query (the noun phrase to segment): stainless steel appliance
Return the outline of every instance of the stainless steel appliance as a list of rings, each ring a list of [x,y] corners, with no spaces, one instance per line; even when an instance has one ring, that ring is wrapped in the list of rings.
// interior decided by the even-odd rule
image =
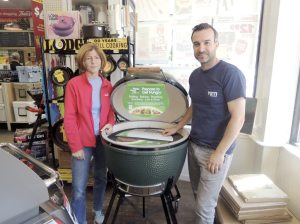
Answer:
[[[13,223],[16,224],[28,224],[37,223],[41,224],[48,223],[59,223],[70,224],[77,223],[75,216],[74,216],[67,198],[63,190],[62,184],[60,182],[58,173],[56,171],[30,156],[15,146],[9,143],[0,143],[0,166],[1,170],[0,175],[1,183],[0,200],[0,223],[7,224]]]

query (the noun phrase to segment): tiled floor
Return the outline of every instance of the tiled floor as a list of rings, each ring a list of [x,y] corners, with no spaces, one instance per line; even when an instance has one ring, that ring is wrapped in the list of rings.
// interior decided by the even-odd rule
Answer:
[[[165,216],[164,211],[161,200],[159,196],[153,196],[145,198],[145,217],[143,217],[143,198],[135,196],[126,196],[124,200],[119,209],[115,222],[117,224],[162,224],[167,223]],[[177,222],[180,224],[186,224],[193,223],[193,202],[194,204],[193,196],[191,190],[190,183],[185,181],[178,181],[177,184],[180,194],[181,195],[178,202],[172,202],[174,208],[178,205],[178,209],[176,215]],[[92,187],[88,187],[87,192],[87,206],[88,224],[93,224],[92,203]],[[13,132],[9,132],[4,129],[0,129],[0,142],[13,142]],[[104,210],[106,210],[110,201],[113,190],[112,185],[108,184],[104,206]],[[66,183],[64,188],[67,195],[70,200],[71,184]],[[108,223],[111,223],[112,219],[118,199],[116,197],[114,205],[112,209]],[[176,194],[173,187],[172,192],[175,197]]]

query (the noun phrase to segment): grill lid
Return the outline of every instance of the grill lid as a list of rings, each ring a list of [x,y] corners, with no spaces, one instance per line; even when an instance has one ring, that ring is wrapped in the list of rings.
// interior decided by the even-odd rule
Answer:
[[[177,82],[172,76],[161,71],[160,73],[150,73],[142,74],[138,73],[130,74],[118,81],[114,86],[111,96],[111,102],[114,109],[117,114],[126,120],[132,121],[137,120],[162,121],[171,123],[179,120],[185,113],[188,107],[187,93],[182,85]]]

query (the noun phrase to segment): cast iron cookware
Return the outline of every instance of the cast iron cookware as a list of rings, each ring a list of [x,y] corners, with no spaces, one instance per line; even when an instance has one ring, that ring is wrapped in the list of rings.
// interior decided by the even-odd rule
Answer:
[[[128,57],[126,55],[122,55],[117,62],[117,64],[118,68],[122,71],[126,71],[128,69],[129,65]]]
[[[52,25],[52,29],[55,34],[61,37],[65,37],[71,34],[74,30],[75,23],[74,18],[67,16],[59,16],[58,15],[57,22]]]
[[[70,79],[75,76],[74,75],[73,70],[68,67],[61,66],[57,66],[52,69],[51,70],[49,74],[51,80],[53,84],[57,85],[58,86],[65,86],[69,80]]]
[[[103,69],[102,70],[103,74],[105,77],[109,77],[111,73],[115,71],[117,67],[117,64],[113,57],[111,55],[107,55],[107,61]]]
[[[86,38],[102,38],[109,37],[109,33],[108,26],[104,24],[100,24],[94,23],[93,24],[89,24],[83,25],[82,29],[83,31],[83,37]]]
[[[55,123],[52,128],[52,135],[54,143],[62,149],[62,150],[66,151],[70,151],[70,149],[67,142],[64,130],[64,119],[62,118]]]

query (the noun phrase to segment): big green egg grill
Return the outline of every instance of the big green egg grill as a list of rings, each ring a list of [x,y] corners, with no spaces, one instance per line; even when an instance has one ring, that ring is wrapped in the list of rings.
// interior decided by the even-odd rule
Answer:
[[[161,73],[141,74],[134,74],[128,75],[117,82],[114,86],[111,96],[111,102],[116,113],[122,121],[115,124],[112,133],[109,135],[103,132],[102,136],[105,148],[107,164],[109,170],[119,185],[120,189],[127,193],[140,196],[146,196],[160,194],[165,190],[168,180],[171,179],[173,184],[177,182],[183,167],[186,156],[189,132],[185,129],[181,129],[174,135],[170,137],[162,136],[161,132],[166,128],[172,127],[176,121],[180,120],[187,109],[188,105],[187,93],[183,87],[170,75]]]

